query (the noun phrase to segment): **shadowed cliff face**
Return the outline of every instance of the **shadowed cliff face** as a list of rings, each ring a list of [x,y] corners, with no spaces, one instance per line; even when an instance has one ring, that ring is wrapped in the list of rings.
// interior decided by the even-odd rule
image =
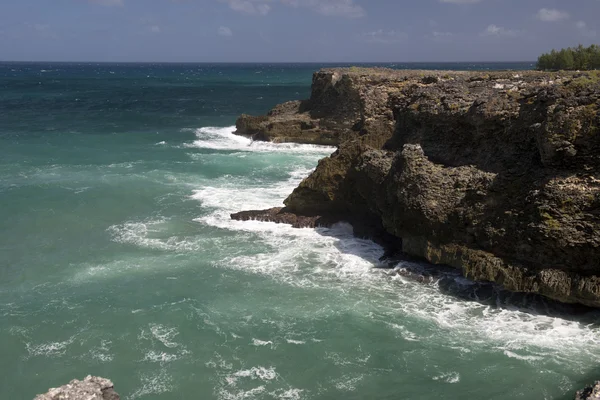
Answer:
[[[367,69],[322,70],[314,75],[311,99],[283,112],[278,107],[268,117],[257,117],[261,121],[254,134],[268,140],[293,141],[303,136],[303,130],[286,130],[286,118],[295,126],[298,118],[305,118],[314,128],[305,142],[320,143],[319,135],[339,145],[337,152],[320,162],[316,170],[285,201],[286,213],[351,220],[355,226],[366,225],[376,227],[397,238],[398,251],[423,258],[435,264],[446,264],[460,269],[470,279],[497,282],[509,290],[538,293],[557,300],[600,307],[600,76],[596,73],[573,73],[507,72],[491,73],[371,70]],[[250,117],[241,117],[238,126]]]

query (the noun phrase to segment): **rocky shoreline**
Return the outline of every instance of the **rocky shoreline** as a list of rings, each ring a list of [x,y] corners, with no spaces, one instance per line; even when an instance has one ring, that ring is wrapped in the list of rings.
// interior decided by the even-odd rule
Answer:
[[[540,294],[558,301],[600,308],[600,93],[600,73],[504,72],[400,71],[382,69],[348,68],[322,70],[314,74],[310,99],[276,106],[267,116],[240,116],[236,133],[258,140],[338,145],[336,153],[320,161],[314,173],[302,182],[285,201],[285,209],[244,211],[231,216],[239,220],[255,219],[290,224],[297,227],[327,226],[340,220],[352,222],[357,235],[376,239],[387,247],[388,253],[401,253],[462,270],[462,275],[473,280],[494,282],[511,291]]]
[[[120,396],[115,392],[113,383],[107,379],[99,377],[87,376],[83,381],[73,380],[68,384],[60,387],[51,389],[45,394],[39,395],[33,400],[120,400]],[[587,387],[576,393],[575,400],[591,400],[600,399],[600,380],[593,385]]]

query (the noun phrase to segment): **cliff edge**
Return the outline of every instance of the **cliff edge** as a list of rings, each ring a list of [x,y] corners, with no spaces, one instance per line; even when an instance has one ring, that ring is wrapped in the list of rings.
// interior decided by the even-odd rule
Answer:
[[[284,209],[234,214],[233,218],[292,222],[300,226],[315,226],[321,221],[349,220],[365,236],[380,238],[390,249],[460,269],[466,278],[495,282],[512,291],[537,293],[559,301],[600,307],[600,73],[584,73],[399,71],[380,69],[324,69],[314,74],[311,99],[276,107],[269,115],[261,117],[242,116],[238,121],[238,134],[252,134],[256,140],[290,141],[339,145],[334,155],[320,161],[314,173],[302,182],[286,200]]]

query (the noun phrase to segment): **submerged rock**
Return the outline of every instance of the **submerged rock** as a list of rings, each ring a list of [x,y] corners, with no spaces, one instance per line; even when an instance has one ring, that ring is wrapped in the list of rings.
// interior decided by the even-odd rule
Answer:
[[[50,389],[47,393],[36,396],[34,400],[120,400],[119,395],[115,392],[113,383],[107,379],[99,377],[87,376],[83,381],[73,380],[68,384],[60,387]]]
[[[273,222],[287,224],[291,225],[296,228],[313,228],[324,225],[324,223],[319,223],[321,216],[303,216],[292,213],[283,208],[272,208],[267,210],[253,211],[247,211],[231,214],[231,218],[234,220],[247,221],[252,221]]]
[[[600,399],[600,381],[597,381],[594,385],[586,387],[586,388],[582,390],[577,392],[575,399],[576,400],[593,400]]]
[[[380,69],[349,68],[323,70],[314,74],[311,98],[303,102],[285,103],[264,117],[242,117],[238,122],[238,132],[266,140],[322,143],[320,138],[335,138],[338,149],[333,155],[320,161],[316,169],[285,201],[285,214],[264,212],[257,219],[308,226],[301,217],[319,216],[329,221],[340,220],[350,221],[361,236],[384,237],[390,254],[396,251],[461,270],[463,275],[473,280],[495,282],[512,291],[540,294],[559,301],[600,307],[600,78],[595,74],[524,72],[487,72],[399,71]],[[309,140],[305,133],[318,135]]]

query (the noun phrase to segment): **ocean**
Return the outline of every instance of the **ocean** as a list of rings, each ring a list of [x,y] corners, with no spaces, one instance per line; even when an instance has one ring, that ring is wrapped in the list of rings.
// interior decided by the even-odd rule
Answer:
[[[261,114],[280,102],[309,97],[312,72],[322,66],[309,64],[158,64],[0,63],[0,399],[30,399],[48,389],[91,374],[111,378],[123,399],[464,399],[572,399],[574,391],[600,377],[600,314],[596,311],[558,305],[540,298],[507,293],[493,286],[473,283],[444,268],[430,279],[415,279],[409,272],[431,270],[430,265],[403,262],[390,270],[379,262],[384,250],[371,241],[353,238],[351,226],[341,223],[329,229],[299,229],[268,223],[231,221],[229,213],[277,206],[335,148],[306,145],[259,143],[232,134],[236,117],[242,113]],[[532,69],[532,63],[488,64],[454,64],[393,64],[393,68],[460,69]]]

